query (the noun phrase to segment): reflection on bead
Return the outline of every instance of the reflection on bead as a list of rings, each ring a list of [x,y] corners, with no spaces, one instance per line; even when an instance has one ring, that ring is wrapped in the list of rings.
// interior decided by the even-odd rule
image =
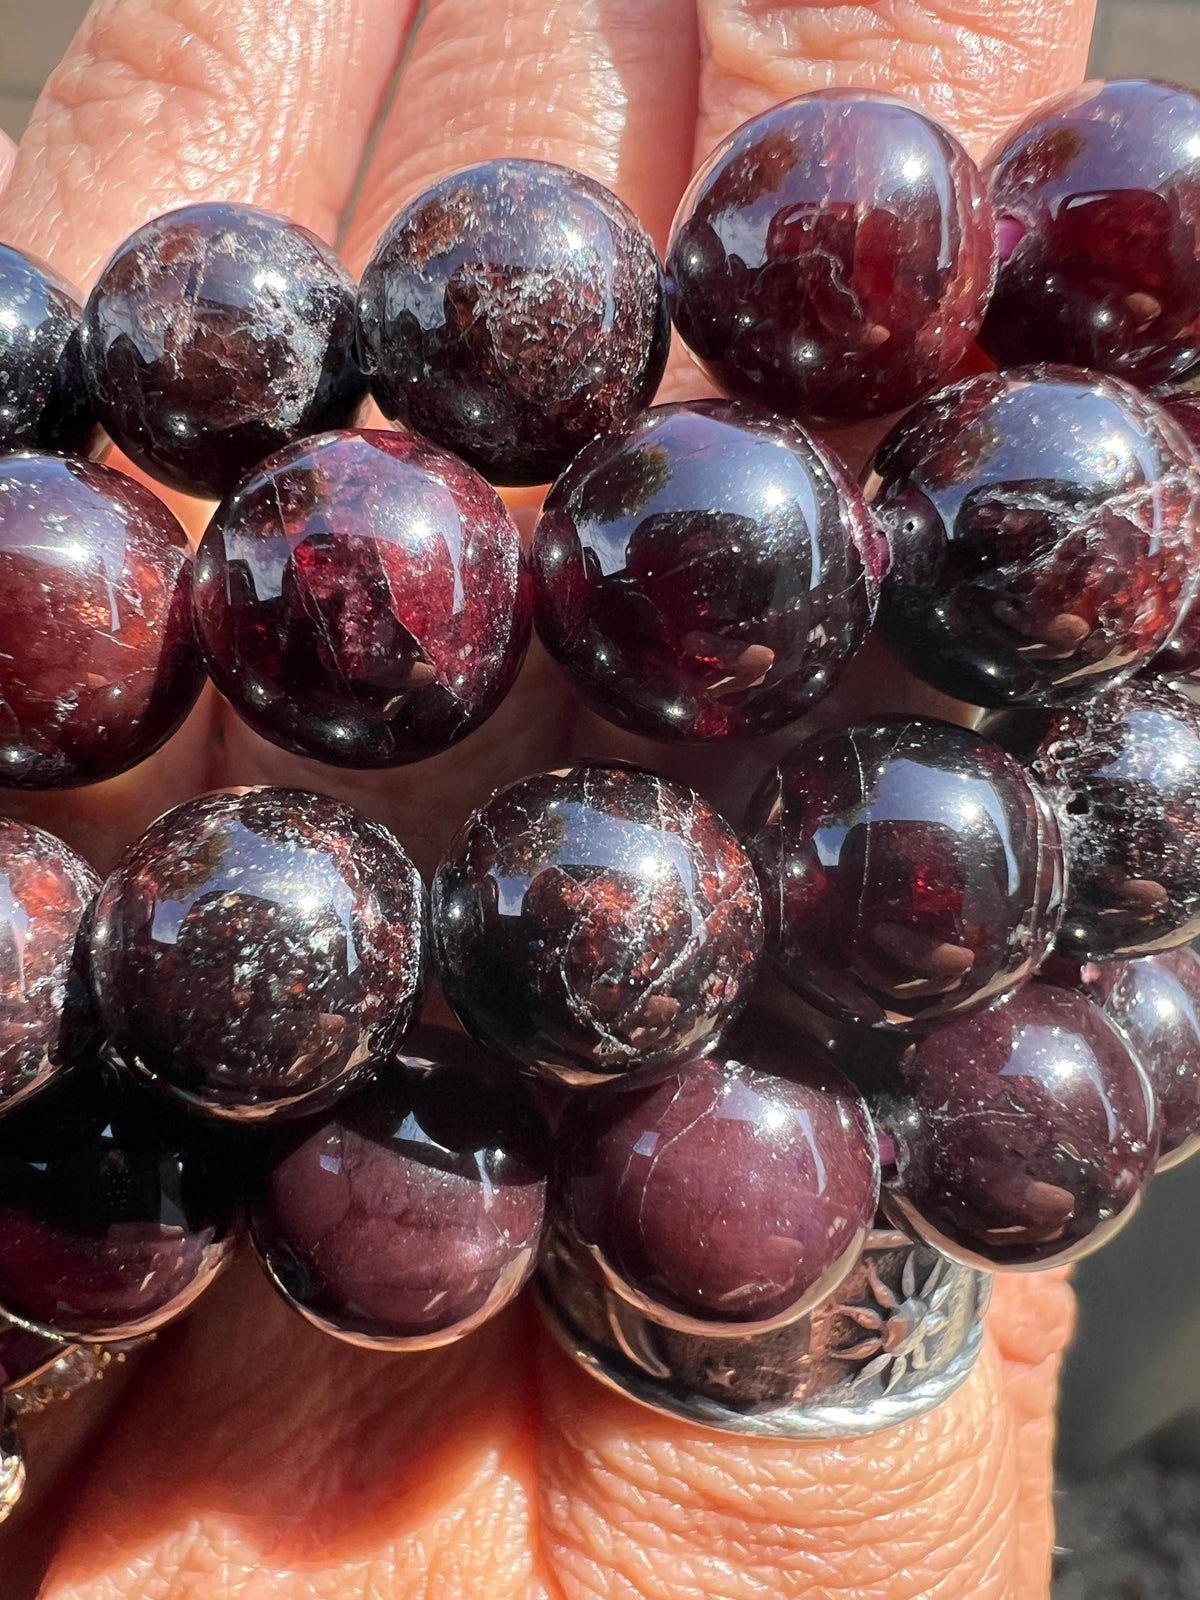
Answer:
[[[86,455],[96,446],[98,429],[84,390],[79,335],[81,308],[78,292],[47,263],[7,245],[0,245],[0,450],[28,449]]]

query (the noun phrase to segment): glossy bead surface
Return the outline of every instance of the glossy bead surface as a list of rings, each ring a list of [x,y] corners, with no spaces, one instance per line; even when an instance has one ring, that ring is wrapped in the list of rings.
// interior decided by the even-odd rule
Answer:
[[[590,439],[619,425],[651,402],[663,372],[670,340],[662,270],[652,241],[633,213],[602,184],[568,168],[536,160],[494,160],[450,175],[406,206],[388,226],[364,274],[359,299],[360,349],[376,400],[384,413],[462,456],[493,482],[534,485],[554,479]]]
[[[97,427],[84,388],[79,333],[81,309],[79,293],[46,262],[0,243],[0,450],[25,449],[87,454],[96,441]]]
[[[1189,444],[1158,405],[1115,380],[1064,368],[1034,368],[1023,371],[980,374],[948,388],[912,410],[882,442],[867,480],[867,497],[892,543],[892,563],[883,586],[879,615],[880,634],[913,672],[944,692],[981,706],[1069,704],[1130,675],[1164,644],[1200,582],[1200,477]]]
[[[165,505],[148,489],[110,468],[75,458],[17,452],[0,459],[0,636],[5,642],[0,658],[0,787],[35,789],[74,786],[114,776],[148,757],[180,725],[198,695],[204,675],[192,639],[192,564],[184,531]]]
[[[158,1328],[191,1304],[229,1258],[236,1232],[241,1182],[240,1159],[211,1131],[133,1086],[113,1079],[91,1063],[65,1075],[34,1101],[0,1121],[0,1308],[65,1337],[120,1340]]]
[[[594,1090],[569,1100],[559,1137],[555,1192],[563,1221],[579,1245],[597,1261],[617,1292],[660,1322],[710,1333],[722,1323],[734,1331],[793,1320],[833,1291],[856,1260],[874,1216],[878,1192],[878,1151],[863,1099],[816,1047],[772,1017],[751,1011],[719,1052]]]
[[[1129,1218],[1153,1172],[1157,1144],[1151,1088],[1127,1041],[1103,1013],[1083,996],[1048,984],[1032,983],[987,1010],[945,1022],[911,1047],[901,1069],[901,1092],[872,1107],[879,1132],[895,1146],[894,1172],[885,1171],[884,1200],[904,1226],[956,1259],[985,1267],[1036,1268],[1074,1260],[1100,1246]]]
[[[355,356],[355,284],[335,254],[307,229],[274,214],[226,202],[184,207],[148,222],[123,243],[103,270],[86,304],[83,325],[84,368],[89,394],[102,423],[116,443],[151,476],[184,492],[218,498],[232,489],[245,471],[276,449],[305,435],[353,423],[363,403],[366,387]]]
[[[1170,678],[1200,678],[1200,592],[1193,599],[1176,631],[1150,663],[1150,669]],[[1200,452],[1200,394],[1188,394],[1162,399],[1163,407],[1183,430],[1192,445]]]
[[[80,930],[100,883],[92,869],[59,839],[40,828],[0,818],[0,1114],[46,1084],[68,1055],[75,1014],[83,1000],[78,955]]]
[[[316,1123],[306,1122],[282,1135],[253,1212],[252,1232],[257,1250],[276,1286],[301,1313],[324,1330],[352,1343],[394,1349],[431,1348],[465,1336],[512,1300],[533,1270],[545,1215],[548,1141],[526,1091],[511,1069],[459,1033],[425,1028],[408,1035],[399,1062],[384,1068],[374,1083]]]
[[[884,414],[910,404],[946,379],[971,346],[982,320],[996,267],[992,214],[978,169],[946,129],[902,101],[850,90],[829,90],[799,97],[767,111],[736,130],[699,171],[680,204],[666,258],[673,317],[685,344],[721,390],[815,422],[838,423]]]
[[[1068,864],[1068,898],[1058,947],[1065,955],[1096,960],[1142,955],[1178,946],[1200,937],[1200,708],[1162,685],[1140,680],[1056,716],[1031,763],[1058,812]]]
[[[996,288],[979,341],[1000,367],[1040,360],[1063,361],[1114,373],[1140,385],[1161,383],[1185,374],[1200,358],[1200,95],[1172,85],[1141,80],[1090,82],[1039,107],[1000,143],[984,165],[996,212],[1000,259]]]
[[[423,968],[422,887],[414,867],[388,831],[332,798],[285,789],[254,789],[203,796],[164,814],[126,854],[100,891],[91,938],[92,973],[102,1021],[121,1060],[199,1110],[230,1119],[251,1120],[315,1110],[366,1066],[394,1050],[418,1002]]]
[[[620,1074],[633,1065],[683,1058],[710,1046],[747,1000],[762,942],[761,902],[753,868],[729,826],[694,792],[636,768],[585,763],[570,769],[537,774],[506,787],[467,821],[438,868],[433,887],[433,914],[444,994],[467,1031],[529,1065],[577,1081]]]
[[[948,723],[898,718],[823,732],[794,748],[764,781],[751,803],[744,834],[762,883],[768,950],[786,980],[816,1007],[858,1024],[903,1026],[978,1007],[1029,977],[1052,945],[1062,916],[1064,867],[1058,823],[1024,770],[999,747]]]
[[[536,627],[543,642],[592,709],[609,720],[653,739],[714,739],[767,732],[792,722],[827,692],[866,637],[886,551],[858,492],[838,463],[795,424],[735,403],[702,401],[658,407],[582,453],[551,490],[535,533],[532,554]]]
[[[494,710],[516,677],[530,633],[530,604],[517,531],[494,490],[460,460],[412,435],[374,431],[323,434],[280,451],[248,475],[214,515],[197,554],[195,607],[198,633],[212,679],[250,727],[284,748],[338,766],[384,767],[435,754],[472,731]]]

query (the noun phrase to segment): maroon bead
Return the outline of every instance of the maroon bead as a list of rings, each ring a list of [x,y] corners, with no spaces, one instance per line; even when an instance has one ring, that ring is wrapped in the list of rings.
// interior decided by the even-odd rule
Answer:
[[[1033,758],[1033,769],[1058,810],[1068,867],[1068,894],[1059,947],[1068,956],[1097,960],[1143,955],[1184,944],[1200,936],[1200,707],[1153,681],[1138,681],[1056,716]]]
[[[811,420],[837,424],[904,408],[947,378],[974,343],[993,281],[996,257],[992,214],[979,171],[948,131],[901,100],[841,88],[804,95],[748,121],[720,146],[692,181],[677,213],[666,261],[673,317],[684,342],[715,383],[726,391]]]
[[[879,1179],[876,1143],[864,1101],[815,1046],[767,1014],[751,1012],[719,1053],[592,1090],[569,1101],[558,1140],[556,1201],[575,1241],[597,1261],[617,1292],[655,1319],[675,1327],[710,1333],[721,1323],[738,1329],[791,1321],[831,1293],[856,1261],[875,1214]]]
[[[0,1390],[25,1382],[67,1351],[67,1342],[48,1334],[35,1333],[14,1323],[6,1325],[0,1313]]]
[[[1181,376],[1200,359],[1200,95],[1168,84],[1138,80],[1088,83],[1039,107],[998,146],[983,167],[996,212],[1001,261],[995,291],[979,342],[1001,367],[1042,360],[1063,361],[1118,374],[1139,385],[1161,383]]]
[[[1186,439],[1159,406],[1116,380],[1065,368],[1045,367],[980,375],[951,386],[914,409],[883,441],[867,478],[867,497],[891,541],[892,563],[884,582],[879,612],[880,633],[914,673],[946,693],[980,706],[1069,704],[1131,675],[1164,644],[1200,583],[1200,473]]]
[[[895,1145],[894,1173],[885,1176],[884,1203],[906,1227],[956,1259],[986,1267],[1029,1268],[1064,1263],[1093,1251],[1127,1221],[1153,1172],[1157,1143],[1151,1087],[1123,1035],[1097,1007],[1078,993],[1035,982],[981,1012],[944,1022],[911,1048],[901,1066],[901,1088],[872,1108],[881,1134]]]
[[[396,1349],[432,1348],[466,1335],[512,1300],[533,1271],[544,1221],[548,1148],[545,1130],[513,1072],[460,1034],[428,1027],[408,1036],[399,1065],[384,1069],[377,1081],[320,1121],[301,1124],[281,1138],[253,1214],[252,1231],[257,1250],[276,1286],[309,1321],[350,1343]]]
[[[97,426],[84,389],[79,331],[81,309],[79,293],[46,262],[0,243],[0,450],[27,449],[87,454],[97,442]]]
[[[697,794],[637,768],[586,763],[567,770],[536,774],[507,787],[466,821],[436,872],[432,908],[444,994],[468,1033],[532,1066],[574,1081],[621,1073],[633,1065],[682,1059],[711,1046],[748,998],[763,937],[760,898],[752,867],[731,829]]]
[[[72,1019],[83,999],[76,989],[81,969],[77,949],[81,927],[100,884],[90,867],[58,838],[39,828],[0,818],[0,1114],[48,1082],[70,1053]]]
[[[185,492],[217,498],[231,490],[245,471],[271,452],[310,433],[349,425],[359,416],[366,386],[355,356],[355,284],[336,255],[306,228],[268,212],[224,202],[188,206],[147,222],[122,244],[103,270],[87,302],[82,326],[85,376],[95,410],[115,442],[150,475]]]
[[[1174,634],[1150,663],[1151,670],[1171,678],[1200,678],[1200,591],[1193,598]],[[1200,394],[1186,394],[1163,399],[1163,407],[1180,426],[1193,446],[1200,452]]]
[[[832,686],[867,634],[886,551],[860,495],[837,462],[794,423],[734,403],[703,401],[655,408],[584,452],[551,489],[531,549],[536,626],[543,642],[591,708],[612,722],[655,739],[715,739],[768,732],[796,720]]]
[[[540,484],[555,478],[590,439],[623,423],[652,401],[666,363],[670,330],[661,265],[650,237],[632,212],[603,185],[577,171],[542,161],[505,158],[451,174],[405,207],[387,227],[363,276],[359,304],[361,354],[376,399],[384,413],[456,452],[494,483]]]
[[[997,746],[953,725],[916,719],[892,719],[822,732],[793,749],[765,780],[752,801],[746,824],[747,843],[762,883],[768,950],[785,979],[813,1004],[851,1023],[902,1026],[976,1008],[1027,979],[1045,956],[1058,930],[1063,908],[1063,855],[1058,825],[1047,803],[1019,765]]]
[[[195,605],[198,634],[212,680],[250,726],[285,749],[343,767],[386,767],[431,755],[462,739],[494,711],[517,675],[530,633],[530,604],[518,533],[493,488],[455,457],[412,435],[377,431],[325,434],[287,447],[252,472],[214,514],[197,555]]]
[[[17,453],[0,458],[0,702],[0,787],[31,789],[68,787],[109,778],[144,760],[180,725],[199,693],[204,676],[192,639],[192,564],[184,531],[165,505],[147,488],[103,465],[68,457]]]
[[[176,808],[158,820],[126,854],[100,890],[91,938],[92,972],[101,1019],[119,1058],[190,1105],[219,1117],[248,1120],[313,1111],[396,1047],[418,1003],[423,964],[422,887],[415,869],[388,831],[334,799],[284,788],[211,794]]]

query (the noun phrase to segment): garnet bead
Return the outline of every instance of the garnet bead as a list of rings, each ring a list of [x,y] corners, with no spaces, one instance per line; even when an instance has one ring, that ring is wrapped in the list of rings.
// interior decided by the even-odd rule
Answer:
[[[284,789],[260,789],[203,796],[165,814],[129,850],[100,890],[91,942],[92,969],[101,1019],[120,1058],[187,1103],[214,1116],[246,1120],[313,1111],[396,1046],[418,1002],[423,966],[422,889],[416,870],[388,831],[332,798]]]
[[[197,555],[195,604],[198,634],[212,680],[251,728],[286,749],[343,767],[386,767],[434,754],[470,733],[495,709],[515,679],[530,633],[530,604],[518,533],[493,488],[457,458],[411,435],[378,431],[329,433],[280,450],[249,475],[215,512]]]
[[[1028,978],[1050,948],[1061,920],[1064,870],[1059,828],[1049,807],[1021,767],[997,746],[948,723],[897,718],[823,732],[794,748],[765,780],[750,805],[745,834],[762,883],[768,949],[786,980],[814,1005],[852,1023],[902,1026],[979,1006]]]
[[[583,452],[551,490],[535,533],[532,558],[537,632],[579,693],[600,716],[653,739],[715,739],[768,732],[796,720],[828,690],[867,636],[885,550],[858,491],[835,460],[794,423],[735,403],[702,401],[655,408]]]
[[[81,307],[78,292],[48,264],[6,245],[0,245],[0,451],[24,448],[87,455],[96,441],[97,427],[84,389],[79,330]]]
[[[685,344],[720,389],[793,415],[825,423],[847,422],[898,410],[946,380],[971,346],[984,314],[996,264],[992,214],[979,171],[949,132],[909,105],[885,96],[838,89],[800,96],[746,123],[721,145],[692,181],[675,220],[667,258],[672,314]]]
[[[1200,473],[1186,439],[1159,406],[1116,380],[1061,367],[978,375],[946,389],[912,410],[882,442],[867,480],[867,498],[891,540],[892,559],[878,610],[880,633],[913,672],[946,693],[980,706],[1065,705],[1130,675],[1164,644],[1193,595],[1200,577]]]
[[[1151,663],[1151,669],[1171,678],[1200,677],[1200,594],[1194,596],[1174,634]],[[1180,426],[1195,449],[1200,452],[1200,394],[1187,394],[1164,399],[1163,407]]]
[[[94,408],[115,442],[150,475],[184,492],[217,498],[232,489],[244,472],[263,457],[299,437],[354,422],[365,398],[365,383],[355,358],[355,284],[335,254],[306,228],[270,213],[225,202],[184,207],[148,222],[121,245],[101,274],[86,304],[82,326],[85,376]]]
[[[495,160],[452,174],[408,204],[387,227],[363,276],[359,304],[361,354],[376,399],[384,413],[456,452],[494,483],[539,484],[554,479],[590,439],[624,422],[652,400],[665,366],[670,337],[662,270],[654,245],[634,214],[603,185],[574,170],[533,159]]]
[[[878,1128],[894,1146],[894,1171],[885,1174],[884,1202],[910,1230],[956,1259],[988,1268],[1040,1268],[1076,1259],[1101,1245],[1129,1218],[1153,1172],[1157,1146],[1152,1090],[1126,1039],[1100,1010],[1080,994],[1034,982],[991,1008],[943,1023],[910,1048],[902,1064],[900,1091],[872,1107]]]
[[[1115,373],[1143,386],[1180,378],[1200,357],[1200,95],[1168,84],[1141,80],[1090,82],[1039,107],[993,151],[984,167],[996,213],[1001,260],[994,294],[979,341],[1001,367],[1039,360],[1063,361]]]
[[[352,1343],[392,1349],[430,1348],[461,1338],[514,1298],[534,1268],[545,1212],[548,1141],[523,1085],[500,1063],[462,1035],[439,1029],[419,1029],[406,1040],[401,1062],[384,1069],[376,1082],[321,1120],[298,1125],[281,1136],[253,1214],[252,1237],[272,1279],[292,1304],[320,1328]]]
[[[597,1262],[617,1293],[654,1319],[679,1329],[712,1333],[724,1323],[733,1332],[793,1320],[831,1293],[856,1261],[873,1220],[878,1196],[878,1160],[870,1119],[861,1097],[814,1046],[767,1014],[751,1012],[719,1053],[594,1089],[569,1100],[560,1131],[556,1172],[557,1205],[574,1240]]]
[[[467,1031],[529,1065],[574,1081],[621,1073],[633,1065],[682,1059],[711,1046],[748,997],[762,940],[760,896],[752,867],[729,826],[694,792],[633,767],[583,764],[570,769],[534,775],[507,787],[467,821],[438,868],[433,887],[433,910],[444,995]]]
[[[147,758],[179,726],[197,697],[204,676],[192,641],[192,562],[183,529],[161,501],[145,487],[102,465],[69,457],[16,453],[0,459],[0,708],[0,786],[29,789],[67,787],[111,777]]]

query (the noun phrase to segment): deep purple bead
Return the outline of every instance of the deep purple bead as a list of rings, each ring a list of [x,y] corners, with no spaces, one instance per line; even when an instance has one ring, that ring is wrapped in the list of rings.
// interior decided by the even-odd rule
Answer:
[[[0,458],[0,706],[0,787],[35,789],[67,787],[109,778],[144,760],[180,725],[199,693],[204,674],[192,638],[192,562],[185,533],[167,507],[146,487],[105,466],[71,457],[16,453]]]
[[[1068,894],[1059,950],[1077,958],[1100,960],[1141,955],[1178,946],[1200,937],[1200,707],[1154,681],[1138,681],[1055,716],[1031,763],[1059,813],[1068,868]]]
[[[491,161],[449,175],[406,206],[386,229],[363,276],[359,302],[361,356],[383,413],[456,452],[494,483],[540,484],[555,478],[588,441],[628,420],[652,400],[665,367],[670,331],[662,269],[652,241],[634,214],[603,185],[580,173],[548,162],[513,158]]]
[[[536,774],[509,786],[469,819],[448,849],[433,882],[433,914],[444,994],[467,1031],[529,1065],[574,1081],[622,1073],[629,1067],[684,1058],[711,1046],[748,999],[762,941],[761,902],[752,867],[731,829],[699,795],[638,768],[587,763],[565,770]]]
[[[794,748],[766,778],[751,803],[744,832],[762,884],[768,950],[786,980],[814,1005],[852,1023],[901,1026],[975,1008],[1029,978],[1052,945],[1062,916],[1064,867],[1059,828],[1050,807],[1018,763],[997,746],[951,724],[917,719],[892,719],[822,732]]]
[[[1145,80],[1091,81],[1039,107],[997,146],[984,165],[995,209],[1000,250],[999,273],[979,342],[1001,367],[1042,360],[1063,361],[1120,375],[1141,386],[1177,379],[1200,360],[1200,96],[1187,89]]]
[[[856,1261],[874,1217],[880,1182],[876,1144],[867,1108],[858,1093],[812,1043],[766,1013],[750,1012],[719,1053],[594,1089],[569,1100],[558,1139],[555,1201],[574,1241],[596,1261],[619,1293],[657,1321],[709,1334],[724,1323],[731,1331],[793,1320],[831,1293]]]
[[[1200,583],[1200,475],[1187,440],[1158,405],[1116,380],[1065,368],[981,374],[952,386],[913,409],[882,442],[866,480],[867,498],[891,541],[892,563],[882,588],[878,625],[884,638],[914,673],[949,695],[983,706],[1070,704],[1131,675],[1164,644]]]
[[[981,176],[969,156],[948,132],[909,104],[886,96],[839,88],[805,95],[763,112],[730,135],[694,177],[677,213],[666,260],[673,318],[685,344],[721,390],[812,420],[831,424],[880,415],[905,407],[947,379],[974,342],[992,285],[996,259],[992,214]]]
[[[221,201],[185,207],[149,221],[121,245],[103,270],[86,304],[82,326],[85,377],[94,408],[113,440],[151,476],[185,492],[218,498],[232,489],[245,471],[267,455],[300,437],[353,423],[361,411],[366,386],[355,356],[355,284],[337,256],[309,230],[271,213]]]
[[[101,1019],[118,1057],[192,1106],[218,1117],[249,1120],[314,1111],[396,1047],[419,1001],[424,955],[422,887],[415,869],[389,831],[336,800],[291,789],[256,789],[207,795],[167,812],[128,850],[100,891],[91,936],[92,972]]]
[[[251,1235],[275,1285],[300,1312],[322,1329],[352,1343],[392,1349],[432,1348],[470,1333],[514,1298],[534,1268],[545,1216],[548,1138],[524,1087],[509,1068],[461,1034],[426,1027],[408,1035],[400,1062],[384,1069],[374,1083],[319,1121],[300,1124],[281,1135],[253,1212]]]
[[[0,243],[0,450],[29,449],[86,455],[96,445],[98,430],[84,387],[79,330],[81,307],[79,293],[46,262]]]
[[[1129,1218],[1153,1172],[1157,1147],[1152,1090],[1126,1039],[1098,1007],[1076,992],[1033,982],[984,1011],[948,1020],[911,1047],[902,1064],[900,1090],[872,1107],[880,1134],[895,1146],[894,1171],[884,1173],[884,1202],[902,1224],[954,1258],[986,1267],[1033,1269],[1074,1260],[1100,1246]]]
[[[187,1308],[227,1261],[236,1236],[242,1178],[242,1154],[208,1128],[91,1063],[73,1068],[34,1100],[0,1121],[0,1308],[61,1336],[105,1340],[126,1338],[157,1328]]]
[[[70,1055],[84,1003],[80,932],[100,883],[92,869],[59,839],[40,828],[0,818],[0,1114],[46,1084]]]
[[[701,401],[658,407],[583,452],[550,491],[532,543],[535,619],[540,637],[592,709],[609,720],[653,739],[715,739],[768,732],[794,721],[830,689],[867,634],[886,550],[857,489],[834,458],[794,423],[735,403]]]
[[[217,508],[196,558],[195,611],[199,638],[213,681],[251,728],[286,749],[343,767],[386,767],[434,754],[470,733],[496,708],[516,677],[530,634],[530,599],[517,531],[495,491],[459,459],[410,434],[360,431],[326,434],[291,446],[266,460]]]

